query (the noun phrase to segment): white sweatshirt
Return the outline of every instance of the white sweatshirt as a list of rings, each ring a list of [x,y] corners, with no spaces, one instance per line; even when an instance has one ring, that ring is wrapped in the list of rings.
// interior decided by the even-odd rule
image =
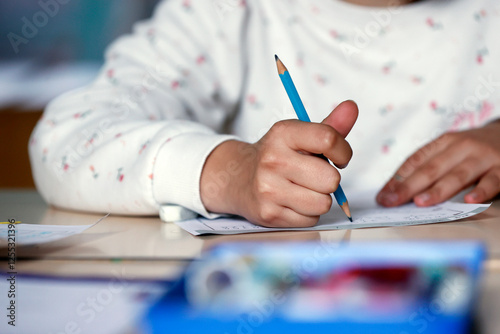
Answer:
[[[33,133],[29,146],[34,178],[40,192],[47,202],[63,208],[124,214],[157,214],[160,204],[177,204],[211,218],[200,200],[199,181],[205,159],[218,144],[231,138],[255,142],[278,120],[296,117],[277,74],[274,55],[278,54],[289,70],[312,121],[320,122],[341,101],[351,99],[357,102],[360,110],[358,121],[348,138],[355,154],[349,166],[341,172],[343,189],[380,187],[411,153],[443,132],[481,126],[500,116],[500,44],[497,36],[500,31],[500,3],[496,0],[445,0],[423,1],[397,8],[371,8],[352,5],[336,0],[169,0],[161,3],[152,19],[137,25],[133,34],[118,39],[107,51],[105,64],[96,80],[88,86],[61,96],[50,103]]]

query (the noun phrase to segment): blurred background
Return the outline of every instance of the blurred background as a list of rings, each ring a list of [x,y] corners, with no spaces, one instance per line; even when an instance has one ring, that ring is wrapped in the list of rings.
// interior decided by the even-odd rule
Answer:
[[[150,16],[158,0],[1,0],[0,5],[0,135],[0,155],[2,159],[0,166],[0,188],[34,187],[31,175],[27,150],[29,136],[45,106],[51,99],[68,90],[85,85],[93,79],[102,63],[104,51],[107,45],[118,36],[130,32],[135,22]]]

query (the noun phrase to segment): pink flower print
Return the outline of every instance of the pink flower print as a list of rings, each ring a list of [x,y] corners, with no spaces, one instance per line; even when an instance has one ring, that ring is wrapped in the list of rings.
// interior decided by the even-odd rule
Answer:
[[[435,101],[431,101],[429,105],[432,110],[437,113],[442,114],[446,112],[446,108],[444,107],[439,106],[437,102]]]
[[[256,108],[260,108],[261,105],[258,100],[257,96],[253,94],[249,94],[246,99],[246,100],[252,107]]]
[[[191,6],[191,0],[183,0],[182,5],[183,8],[187,10],[191,10],[192,9]]]
[[[319,74],[316,74],[314,80],[315,78],[315,81],[319,84],[317,85],[324,86],[327,82],[327,81],[326,77],[323,76]]]
[[[390,149],[393,145],[394,143],[394,139],[391,138],[391,139],[386,140],[383,144],[381,148],[381,152],[384,154],[388,154],[390,153]]]
[[[255,104],[256,103],[256,99],[255,95],[250,95],[247,97],[247,101],[251,104]]]
[[[147,32],[147,36],[148,40],[152,43],[155,41],[156,35],[156,30],[154,28],[150,28]]]
[[[106,73],[106,75],[108,79],[113,85],[117,85],[118,83],[118,81],[115,76],[115,70],[113,69],[108,69]]]
[[[67,156],[63,156],[61,164],[63,171],[68,171],[70,167],[68,163],[67,162]]]
[[[123,168],[122,167],[118,169],[117,172],[117,180],[120,182],[122,182],[124,178],[124,174],[122,172]]]
[[[299,53],[297,56],[296,63],[298,67],[300,67],[304,66],[304,57],[302,53]]]
[[[48,150],[48,148],[44,148],[42,152],[42,162],[46,162],[47,158]]]
[[[476,62],[480,65],[482,65],[484,62],[484,56],[488,55],[488,49],[485,47],[477,51]]]
[[[442,29],[443,27],[441,23],[437,22],[434,21],[434,19],[429,17],[429,18],[426,19],[426,24],[431,28],[434,30]]]
[[[152,180],[153,180],[154,176],[154,174],[152,173],[148,175],[149,179]]]
[[[76,119],[81,118],[82,118],[82,119],[89,115],[91,112],[91,110],[88,110],[82,113],[77,113],[72,116]]]
[[[474,19],[479,22],[480,21],[487,16],[487,11],[483,9],[482,9],[479,11],[474,13]]]
[[[482,122],[490,118],[492,114],[492,112],[494,108],[493,104],[487,101],[483,101],[480,108],[479,113],[479,122]]]
[[[205,63],[206,61],[206,57],[203,55],[199,55],[196,60],[196,63],[199,65],[201,65]]]
[[[178,89],[180,86],[180,82],[176,80],[173,80],[171,84],[171,88],[174,90]]]
[[[390,74],[391,70],[395,67],[396,63],[393,61],[386,63],[382,68],[382,72],[385,74]]]
[[[115,138],[118,138],[122,136],[122,133],[117,133],[115,136]]]
[[[45,121],[46,124],[51,127],[55,127],[57,124],[55,120],[49,119]]]
[[[339,41],[343,41],[346,40],[346,36],[333,29],[329,31],[330,36],[334,39]]]
[[[140,149],[138,153],[139,155],[143,153],[142,152],[146,149],[150,142],[149,140],[143,144]]]
[[[387,104],[387,105],[382,107],[382,108],[379,109],[380,114],[383,115],[384,115],[392,111],[394,108],[392,104]]]
[[[419,76],[417,76],[415,75],[411,77],[411,79],[412,83],[417,84],[417,85],[422,83],[423,82],[423,78]]]
[[[474,123],[474,114],[471,112],[464,111],[464,112],[459,113],[456,115],[454,120],[449,130],[450,131],[458,131],[464,122],[468,122],[471,127],[473,127]]]
[[[87,141],[85,144],[85,148],[87,148],[92,145],[93,145],[93,144],[95,140],[95,139],[99,137],[99,134],[98,133],[94,133]]]
[[[96,179],[97,178],[99,174],[97,172],[96,174],[95,167],[92,165],[90,165],[89,168],[92,174],[94,179]]]

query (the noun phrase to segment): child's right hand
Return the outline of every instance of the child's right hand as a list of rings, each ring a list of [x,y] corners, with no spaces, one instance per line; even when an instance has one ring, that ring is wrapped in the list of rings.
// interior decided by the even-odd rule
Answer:
[[[207,210],[212,212],[238,214],[256,224],[269,227],[307,227],[315,225],[321,215],[329,211],[332,201],[331,193],[337,189],[340,181],[340,175],[335,167],[315,155],[322,154],[332,161],[339,168],[344,168],[352,157],[352,149],[345,139],[357,119],[358,111],[356,104],[351,101],[344,101],[321,123],[309,123],[296,120],[287,120],[278,122],[256,143],[252,144],[236,141],[227,141],[218,146],[208,158],[202,171],[200,188],[202,200]]]

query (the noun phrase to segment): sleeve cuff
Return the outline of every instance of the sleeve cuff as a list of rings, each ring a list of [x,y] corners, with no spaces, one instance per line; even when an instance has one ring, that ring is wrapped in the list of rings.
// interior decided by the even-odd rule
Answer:
[[[200,190],[200,181],[202,169],[207,158],[216,146],[227,140],[237,139],[237,137],[229,135],[220,135],[196,133],[187,133],[175,137],[161,146],[155,161],[153,169],[153,196],[160,205],[165,204],[172,204],[179,205],[185,208],[193,211],[207,218],[215,218],[221,215],[208,212],[201,201]]]

